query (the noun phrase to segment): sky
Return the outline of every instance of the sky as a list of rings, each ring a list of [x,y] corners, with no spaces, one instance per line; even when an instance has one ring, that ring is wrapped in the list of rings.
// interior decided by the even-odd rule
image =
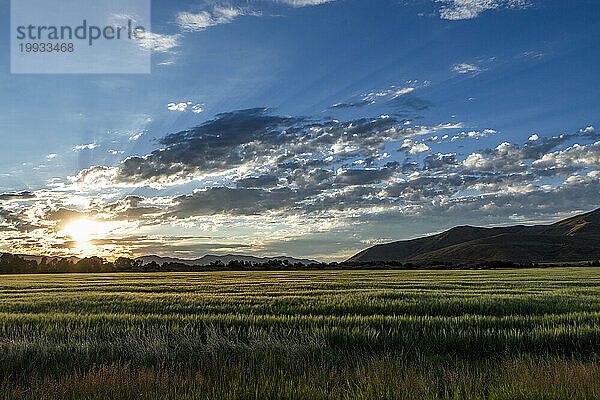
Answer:
[[[117,257],[153,254],[191,259],[208,254],[284,255],[338,262],[371,245],[439,232],[457,225],[491,226],[550,222],[600,207],[600,139],[599,52],[600,3],[593,0],[357,0],[203,1],[152,1],[151,74],[10,74],[8,27],[0,37],[0,51],[6,54],[0,65],[0,251],[29,254]],[[0,7],[3,26],[10,26],[10,8],[6,1]]]

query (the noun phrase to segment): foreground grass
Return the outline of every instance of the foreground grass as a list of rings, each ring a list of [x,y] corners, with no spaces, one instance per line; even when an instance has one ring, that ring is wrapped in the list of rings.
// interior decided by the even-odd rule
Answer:
[[[0,398],[91,399],[261,399],[266,398],[389,399],[600,399],[600,271],[589,268],[552,268],[541,270],[477,271],[393,271],[251,272],[0,276]]]

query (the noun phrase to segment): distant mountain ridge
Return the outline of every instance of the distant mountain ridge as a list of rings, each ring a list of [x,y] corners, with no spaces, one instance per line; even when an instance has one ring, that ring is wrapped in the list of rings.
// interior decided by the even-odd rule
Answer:
[[[519,263],[532,262],[568,262],[600,260],[600,208],[550,225],[514,226],[487,228],[467,226],[459,226],[438,234],[416,239],[377,245],[360,252],[347,260],[353,262],[365,262],[390,261],[420,264],[442,263],[451,264],[475,264],[488,261],[503,261]]]
[[[280,261],[287,261],[292,264],[300,263],[305,265],[317,262],[309,259],[298,259],[284,256],[274,257],[260,257],[241,255],[228,254],[223,256],[215,255],[208,255],[195,259],[182,259],[170,257],[163,257],[154,255],[142,256],[135,259],[140,260],[144,265],[153,262],[153,261],[160,265],[167,263],[178,263],[190,266],[206,266],[219,261],[226,265],[231,261],[239,261],[248,262],[254,264],[260,264],[275,260]]]

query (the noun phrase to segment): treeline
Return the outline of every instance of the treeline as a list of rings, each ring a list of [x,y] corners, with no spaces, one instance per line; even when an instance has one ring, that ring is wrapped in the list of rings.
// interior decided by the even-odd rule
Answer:
[[[456,265],[440,262],[425,266],[411,263],[393,262],[341,262],[304,264],[300,263],[291,263],[286,260],[273,260],[263,263],[254,263],[243,261],[231,261],[226,264],[219,261],[203,266],[172,262],[160,264],[153,262],[143,264],[141,260],[121,257],[112,262],[99,257],[92,257],[80,259],[76,261],[66,258],[42,257],[40,262],[26,259],[20,256],[6,253],[0,255],[0,274],[62,273],[99,273],[122,272],[175,272],[198,271],[274,271],[297,270],[362,270],[409,269],[481,269],[538,268],[549,266],[532,263],[518,263],[503,261],[494,261],[484,262],[472,265]],[[591,267],[600,267],[600,260],[586,263]],[[571,263],[563,266],[573,266]]]

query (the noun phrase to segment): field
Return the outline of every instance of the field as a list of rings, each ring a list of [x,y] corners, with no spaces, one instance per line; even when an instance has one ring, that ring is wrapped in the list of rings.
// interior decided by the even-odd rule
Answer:
[[[396,399],[600,399],[600,270],[591,268],[549,268],[488,271],[414,271],[232,272],[128,274],[0,275],[0,399]]]

